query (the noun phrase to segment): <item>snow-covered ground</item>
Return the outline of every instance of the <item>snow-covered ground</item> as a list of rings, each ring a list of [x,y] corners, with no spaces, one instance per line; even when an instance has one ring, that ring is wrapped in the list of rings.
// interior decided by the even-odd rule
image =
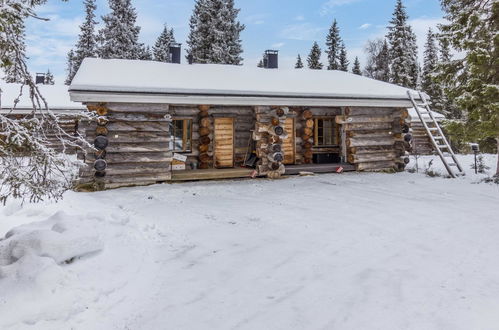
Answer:
[[[470,168],[472,157],[464,156],[463,163],[470,175],[455,180],[409,173],[389,174],[350,173],[288,178],[278,181],[256,180],[191,183],[123,189],[96,193],[67,193],[64,200],[57,204],[19,205],[13,200],[0,210],[0,239],[0,329],[187,329],[356,329],[407,329],[442,330],[499,329],[499,185],[478,183],[485,175],[475,176]],[[485,156],[488,166],[495,169],[496,157]],[[428,163],[430,158],[425,157],[419,161]],[[434,168],[440,166],[436,158]]]

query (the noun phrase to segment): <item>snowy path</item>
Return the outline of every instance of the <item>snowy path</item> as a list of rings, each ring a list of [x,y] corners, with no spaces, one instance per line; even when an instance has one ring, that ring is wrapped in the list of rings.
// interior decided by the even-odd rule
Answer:
[[[92,194],[68,193],[64,202],[54,205],[27,205],[20,209],[14,202],[0,210],[0,237],[14,224],[44,220],[61,211],[52,219],[71,218],[74,223],[97,230],[105,246],[101,252],[87,256],[68,265],[45,264],[43,271],[4,277],[0,262],[0,329],[352,329],[464,329],[499,329],[499,215],[499,185],[473,184],[470,178],[453,180],[427,177],[420,174],[353,174],[290,178],[275,182],[263,180],[192,183],[125,189]]]

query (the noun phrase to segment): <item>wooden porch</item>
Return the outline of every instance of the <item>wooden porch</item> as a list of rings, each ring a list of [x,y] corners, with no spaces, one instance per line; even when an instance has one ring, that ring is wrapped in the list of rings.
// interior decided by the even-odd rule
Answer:
[[[195,170],[173,171],[172,174],[171,181],[189,181],[212,180],[234,179],[239,178],[250,178],[255,170],[250,168],[227,168],[225,169],[199,169]],[[339,164],[315,164],[293,165],[286,165],[286,170],[285,175],[297,175],[301,172],[324,173],[335,173],[339,167],[343,167],[343,172],[355,171],[355,166],[350,164],[343,163]]]

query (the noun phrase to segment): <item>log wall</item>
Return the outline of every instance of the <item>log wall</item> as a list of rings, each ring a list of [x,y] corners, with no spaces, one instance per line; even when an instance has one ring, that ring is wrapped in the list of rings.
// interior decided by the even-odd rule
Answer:
[[[412,153],[419,155],[432,155],[435,151],[433,145],[430,138],[427,134],[424,128],[422,123],[420,121],[414,122],[414,120],[411,124],[413,137],[412,144]]]
[[[385,108],[378,108],[348,107],[344,109],[345,115],[337,117],[337,123],[342,124],[345,135],[346,154],[348,162],[355,165],[358,171],[388,171],[392,170],[397,171],[403,170],[407,161],[406,153],[408,147],[402,127],[408,123],[408,115],[407,110],[403,109]]]
[[[160,104],[125,104],[111,103],[109,104],[89,104],[88,108],[92,111],[98,111],[101,116],[95,122],[82,122],[79,126],[79,131],[90,143],[96,145],[97,137],[107,139],[108,144],[103,150],[86,150],[86,154],[78,151],[78,158],[85,162],[86,166],[80,170],[79,190],[92,190],[107,189],[125,186],[154,184],[171,180],[170,166],[172,159],[172,154],[169,150],[170,134],[170,125],[168,120],[169,106]],[[106,167],[102,172],[97,170],[97,160],[102,164],[102,160],[105,161]]]

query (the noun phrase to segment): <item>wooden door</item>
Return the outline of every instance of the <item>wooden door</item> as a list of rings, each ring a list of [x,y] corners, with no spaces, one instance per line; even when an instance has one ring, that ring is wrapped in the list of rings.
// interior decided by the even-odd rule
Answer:
[[[294,118],[287,118],[284,125],[284,128],[288,135],[286,139],[283,140],[282,146],[284,154],[284,159],[283,164],[287,165],[291,165],[295,163],[295,122]]]
[[[216,168],[229,168],[234,167],[234,118],[214,118],[214,160]]]

